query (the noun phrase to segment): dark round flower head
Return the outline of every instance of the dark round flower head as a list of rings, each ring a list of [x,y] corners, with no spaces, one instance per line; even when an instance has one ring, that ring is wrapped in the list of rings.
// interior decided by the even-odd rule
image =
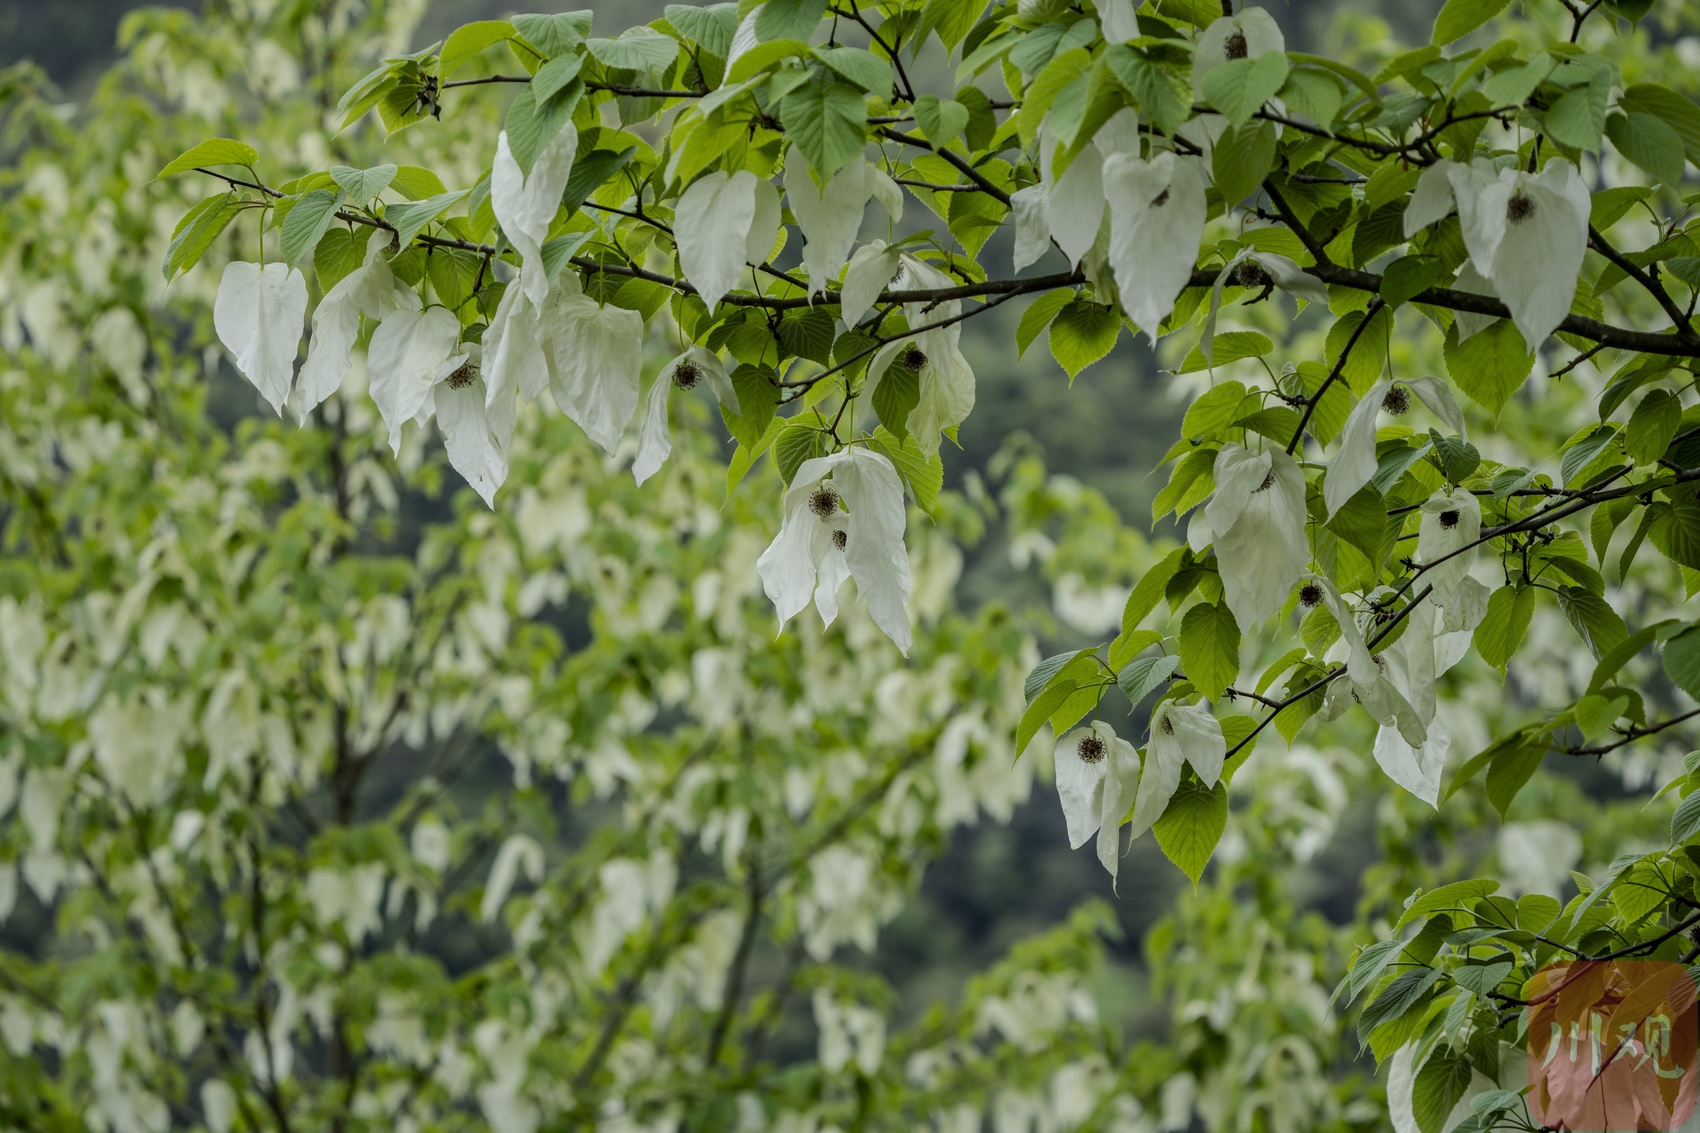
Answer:
[[[1224,44],[1224,54],[1228,60],[1240,60],[1248,57],[1248,45],[1245,35],[1237,29],[1229,35]]]
[[[916,345],[910,344],[903,352],[901,356],[901,365],[912,372],[919,372],[928,362],[927,354]]]
[[[1095,734],[1088,734],[1080,739],[1077,745],[1077,754],[1081,761],[1088,764],[1095,764],[1103,760],[1105,753],[1105,745],[1102,739]]]
[[[449,388],[457,390],[463,389],[471,385],[478,375],[478,367],[470,361],[466,361],[449,374],[445,380]]]
[[[1392,415],[1400,416],[1409,411],[1411,403],[1409,391],[1405,387],[1398,385],[1391,385],[1382,399],[1382,409]]]
[[[700,381],[702,377],[701,367],[693,360],[687,358],[679,362],[673,370],[672,379],[675,386],[682,390],[689,390],[694,388]]]
[[[1236,266],[1233,281],[1236,285],[1249,288],[1259,288],[1268,286],[1273,282],[1267,271],[1259,264],[1248,259]]]
[[[811,511],[819,517],[823,519],[830,517],[839,509],[840,497],[831,487],[821,486],[814,491],[808,498],[808,505]]]
[[[847,546],[847,532],[841,529],[832,531],[832,541],[836,549],[840,551],[846,550]]]
[[[1262,481],[1256,489],[1254,489],[1254,494],[1263,492],[1271,488],[1276,480],[1276,474],[1272,466]]]
[[[1449,530],[1457,526],[1460,520],[1460,512],[1456,509],[1448,509],[1439,514],[1439,522],[1442,528]]]
[[[1170,197],[1170,189],[1166,187],[1151,201],[1151,207],[1160,208],[1166,205]]]
[[[1165,735],[1174,735],[1174,726],[1171,718],[1167,714],[1162,718],[1161,727]]]
[[[1299,596],[1300,603],[1307,609],[1317,607],[1323,600],[1325,595],[1321,586],[1313,582],[1308,582],[1300,589]]]
[[[1508,201],[1506,208],[1506,217],[1509,222],[1516,223],[1523,222],[1535,214],[1536,210],[1536,201],[1519,189]]]

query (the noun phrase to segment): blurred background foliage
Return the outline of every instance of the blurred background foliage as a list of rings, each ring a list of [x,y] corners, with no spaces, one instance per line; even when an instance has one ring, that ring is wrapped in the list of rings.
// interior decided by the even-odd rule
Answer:
[[[1458,797],[1439,818],[1406,795],[1390,792],[1364,754],[1368,736],[1342,727],[1328,749],[1301,746],[1294,757],[1237,781],[1229,841],[1197,894],[1148,839],[1137,842],[1122,869],[1119,895],[1089,852],[1070,853],[1048,782],[1039,785],[1008,822],[961,826],[928,870],[919,895],[882,933],[880,949],[866,962],[897,989],[894,1017],[916,1019],[938,1002],[961,1002],[970,974],[986,969],[1019,941],[1065,922],[1086,899],[1101,896],[1113,911],[1107,961],[1096,989],[1104,1018],[1130,1037],[1163,1045],[1143,1049],[1153,1091],[1191,1056],[1210,1046],[1244,1044],[1237,1054],[1246,1074],[1280,1080],[1283,1052],[1264,1043],[1256,1012],[1292,1012],[1301,998],[1266,1001],[1253,975],[1271,954],[1302,988],[1325,995],[1349,948],[1386,924],[1374,923],[1414,886],[1496,861],[1500,820],[1483,801]],[[1068,557],[1100,567],[1094,577],[1050,578],[1043,568],[1051,550],[1071,538],[1094,540],[1123,523],[1144,531],[1161,478],[1154,472],[1193,386],[1177,386],[1144,341],[1123,338],[1111,356],[1070,383],[1041,345],[1016,358],[1012,346],[1019,308],[1013,305],[968,325],[963,342],[980,381],[975,414],[962,430],[962,452],[946,454],[948,480],[970,500],[987,495],[1003,500],[988,536],[969,549],[957,600],[970,609],[995,597],[1048,627],[1043,654],[1093,638],[1115,620],[1128,585],[1145,563],[1120,553],[1125,548],[1075,548]],[[1557,815],[1582,827],[1577,866],[1595,863],[1657,827],[1660,819],[1637,816],[1669,753],[1634,756],[1603,765],[1554,760],[1517,803],[1512,819]],[[0,62],[34,60],[68,104],[85,96],[113,57],[125,0],[0,2]],[[1424,42],[1440,0],[1270,0],[1292,47],[1368,65],[1394,41]],[[425,10],[414,47],[433,41],[460,23],[505,13],[498,0],[437,0]],[[209,406],[226,429],[257,413],[253,392],[225,366]],[[660,14],[662,0],[591,0],[603,35]],[[1551,415],[1560,430],[1573,401],[1546,383],[1534,381],[1510,415]],[[448,515],[446,499],[409,496],[393,536],[407,547],[423,525]],[[45,929],[26,897],[2,932],[8,947],[29,951]],[[1209,1100],[1174,1095],[1178,1129],[1196,1101],[1207,1125],[1237,1126],[1231,1115],[1210,1115]],[[1540,703],[1538,678],[1483,712],[1514,712]],[[1352,1059],[1353,1044],[1341,1044],[1336,1076],[1370,1075],[1374,1065]],[[570,646],[582,640],[585,611],[569,605],[560,626]],[[1375,1108],[1332,1113],[1349,1125],[1385,1120]],[[1007,236],[1000,234],[985,253],[988,263],[1008,263]],[[581,808],[573,837],[589,837],[595,808]],[[1268,1105],[1326,1112],[1327,1105],[1274,1098]],[[1330,1027],[1325,1003],[1316,1002],[1312,1031]],[[493,751],[480,771],[493,781],[503,769]],[[1269,924],[1286,925],[1285,940],[1271,940]],[[1019,538],[1000,525],[1020,516]],[[1271,321],[1288,317],[1272,305],[1262,313]]]

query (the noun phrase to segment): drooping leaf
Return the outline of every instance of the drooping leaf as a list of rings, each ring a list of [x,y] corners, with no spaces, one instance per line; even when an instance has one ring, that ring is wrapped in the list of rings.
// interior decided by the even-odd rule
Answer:
[[[1049,342],[1052,355],[1068,375],[1071,383],[1081,370],[1107,355],[1113,347],[1121,329],[1121,320],[1112,307],[1078,297],[1061,310],[1050,323]]]
[[[1226,781],[1219,781],[1210,789],[1190,777],[1178,786],[1162,816],[1154,825],[1153,832],[1157,843],[1169,860],[1182,870],[1196,887],[1226,827],[1228,812]]]
[[[259,154],[255,148],[245,143],[225,138],[213,138],[198,144],[171,161],[156,176],[157,180],[204,166],[232,165],[253,166],[258,162]]]
[[[1226,604],[1199,603],[1191,608],[1183,620],[1179,641],[1180,657],[1188,678],[1209,700],[1219,699],[1238,674],[1241,630]]]

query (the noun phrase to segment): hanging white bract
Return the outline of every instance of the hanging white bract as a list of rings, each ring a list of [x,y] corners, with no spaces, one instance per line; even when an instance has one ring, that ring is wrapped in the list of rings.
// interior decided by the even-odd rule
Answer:
[[[306,283],[300,271],[280,263],[258,264],[233,260],[224,269],[214,306],[214,327],[221,341],[232,354],[238,371],[251,382],[279,415],[290,392],[307,303]]]

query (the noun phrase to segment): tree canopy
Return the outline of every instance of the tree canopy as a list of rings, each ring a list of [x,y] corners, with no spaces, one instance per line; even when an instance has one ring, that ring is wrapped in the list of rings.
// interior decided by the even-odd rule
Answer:
[[[1555,962],[1700,959],[1700,757],[1671,746],[1700,710],[1700,406],[1693,403],[1700,265],[1684,171],[1700,150],[1690,59],[1700,14],[1690,3],[1446,0],[1423,48],[1355,39],[1343,58],[1293,51],[1268,11],[1191,1],[750,0],[691,7],[599,37],[588,11],[477,21],[412,54],[407,4],[131,15],[120,61],[84,108],[56,108],[28,66],[7,72],[10,171],[0,255],[5,530],[0,791],[0,910],[32,924],[0,954],[0,1115],[17,1128],[343,1130],[361,1126],[658,1129],[1166,1129],[1529,1129],[1552,1100],[1524,1071]],[[1055,781],[1065,837],[1122,883],[1127,844],[1149,835],[1192,886],[1144,945],[1148,972],[1174,1009],[1162,1039],[1133,1042],[1101,1015],[1108,907],[1097,903],[1013,948],[954,1002],[901,1018],[865,962],[955,827],[1008,817],[1040,778]],[[978,319],[1047,349],[1071,381],[1128,335],[1150,342],[1187,406],[1145,534],[1014,446],[987,482],[949,469],[977,390],[962,335]],[[1081,641],[1031,611],[954,601],[964,555],[997,527],[1055,580],[1123,606],[1116,633]],[[1376,798],[1380,859],[1364,868],[1354,924],[1303,914],[1297,880],[1357,793]],[[1601,763],[1664,799],[1589,797],[1574,768]],[[262,416],[231,409],[230,366],[264,402]]]

